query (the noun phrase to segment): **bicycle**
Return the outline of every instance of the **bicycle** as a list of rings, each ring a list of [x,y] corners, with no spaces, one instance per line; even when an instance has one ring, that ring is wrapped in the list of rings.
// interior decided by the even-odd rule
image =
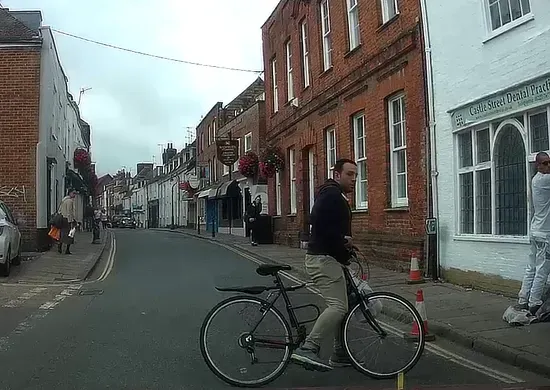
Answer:
[[[215,287],[220,292],[235,292],[247,294],[230,297],[217,304],[207,315],[201,327],[200,336],[200,345],[201,353],[210,370],[223,381],[236,387],[259,387],[271,382],[280,376],[289,364],[292,352],[302,344],[307,335],[305,324],[316,321],[321,312],[318,306],[311,304],[292,306],[288,293],[308,287],[308,282],[286,287],[279,272],[292,270],[289,265],[264,264],[259,266],[256,271],[260,276],[274,276],[273,286],[225,287]],[[401,373],[405,373],[415,366],[423,353],[425,342],[423,319],[413,305],[401,296],[388,292],[373,292],[363,297],[354,282],[350,270],[343,266],[344,274],[348,287],[349,305],[350,309],[343,322],[342,327],[344,348],[349,357],[354,368],[370,377],[377,379],[395,378]],[[398,339],[415,348],[411,357],[406,363],[385,373],[363,366],[364,362],[357,356],[352,348],[349,331],[354,320],[369,326],[374,332],[378,342],[388,339],[392,335],[397,335]],[[225,333],[211,333],[212,324],[218,315],[227,309],[243,303],[251,304],[256,307],[252,312],[260,315],[259,320],[245,329],[237,329],[238,336],[228,340]],[[281,351],[282,356],[275,361],[275,367],[259,378],[251,380],[240,379],[244,374],[248,373],[248,369],[240,366],[236,356],[232,358],[227,357],[226,353],[230,347],[237,347],[237,352],[244,352],[243,356],[254,368],[270,362],[266,359],[259,360],[258,353],[265,351],[274,352]],[[385,299],[399,304],[412,316],[413,322],[396,319],[397,312],[377,303],[377,299]],[[279,339],[257,332],[261,324],[265,323],[267,315],[271,315],[269,325],[276,323],[281,326],[283,335]],[[207,338],[212,335],[222,335],[222,340],[218,344],[222,350],[221,361],[215,360],[212,354],[217,351],[211,349],[215,342],[210,343]],[[313,308],[317,311],[314,320],[298,321],[295,310]],[[232,368],[239,368],[235,374],[220,370],[219,365],[224,361],[229,362]],[[282,295],[289,321],[275,305]],[[234,327],[235,319],[234,313],[228,320],[222,323],[225,330]],[[396,355],[386,350],[385,353],[393,363],[397,360]],[[270,292],[266,299],[250,296],[264,293]],[[401,331],[395,327],[399,325],[410,327],[410,331]],[[378,321],[376,317],[381,314],[385,315],[384,321]]]

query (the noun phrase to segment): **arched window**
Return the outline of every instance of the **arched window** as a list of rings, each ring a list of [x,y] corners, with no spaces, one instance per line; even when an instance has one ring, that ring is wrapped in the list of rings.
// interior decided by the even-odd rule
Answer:
[[[495,142],[494,164],[495,170],[495,192],[496,234],[501,235],[527,235],[527,214],[526,157],[525,146],[521,135],[518,129],[512,124],[506,124],[500,131]]]

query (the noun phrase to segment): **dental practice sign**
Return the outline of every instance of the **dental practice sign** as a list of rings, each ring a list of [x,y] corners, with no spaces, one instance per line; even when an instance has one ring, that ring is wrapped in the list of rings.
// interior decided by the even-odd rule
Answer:
[[[454,130],[470,126],[476,123],[501,117],[509,113],[526,110],[542,105],[546,103],[550,102],[550,73],[546,75],[503,91],[490,95],[490,96],[468,104],[450,112],[452,120],[452,125]]]

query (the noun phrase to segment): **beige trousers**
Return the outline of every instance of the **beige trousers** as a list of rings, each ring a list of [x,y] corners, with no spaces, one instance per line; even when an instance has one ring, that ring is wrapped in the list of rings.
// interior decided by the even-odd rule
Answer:
[[[311,349],[318,353],[323,340],[329,337],[334,336],[334,348],[335,352],[340,352],[343,350],[341,329],[342,322],[348,310],[348,302],[346,282],[341,265],[333,257],[325,255],[311,255],[307,254],[305,261],[305,267],[306,271],[325,300],[327,307],[321,314],[315,323],[311,332],[305,342],[303,348],[307,349]]]

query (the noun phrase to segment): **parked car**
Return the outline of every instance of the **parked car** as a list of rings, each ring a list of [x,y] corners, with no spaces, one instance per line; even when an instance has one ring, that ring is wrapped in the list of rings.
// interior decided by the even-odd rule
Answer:
[[[136,229],[136,227],[137,225],[135,220],[129,217],[125,217],[123,218],[122,218],[119,224],[119,227],[122,228],[127,228]]]
[[[17,225],[17,222],[10,210],[4,202],[0,201],[0,274],[3,276],[9,276],[12,265],[19,265],[21,260],[21,234]]]

